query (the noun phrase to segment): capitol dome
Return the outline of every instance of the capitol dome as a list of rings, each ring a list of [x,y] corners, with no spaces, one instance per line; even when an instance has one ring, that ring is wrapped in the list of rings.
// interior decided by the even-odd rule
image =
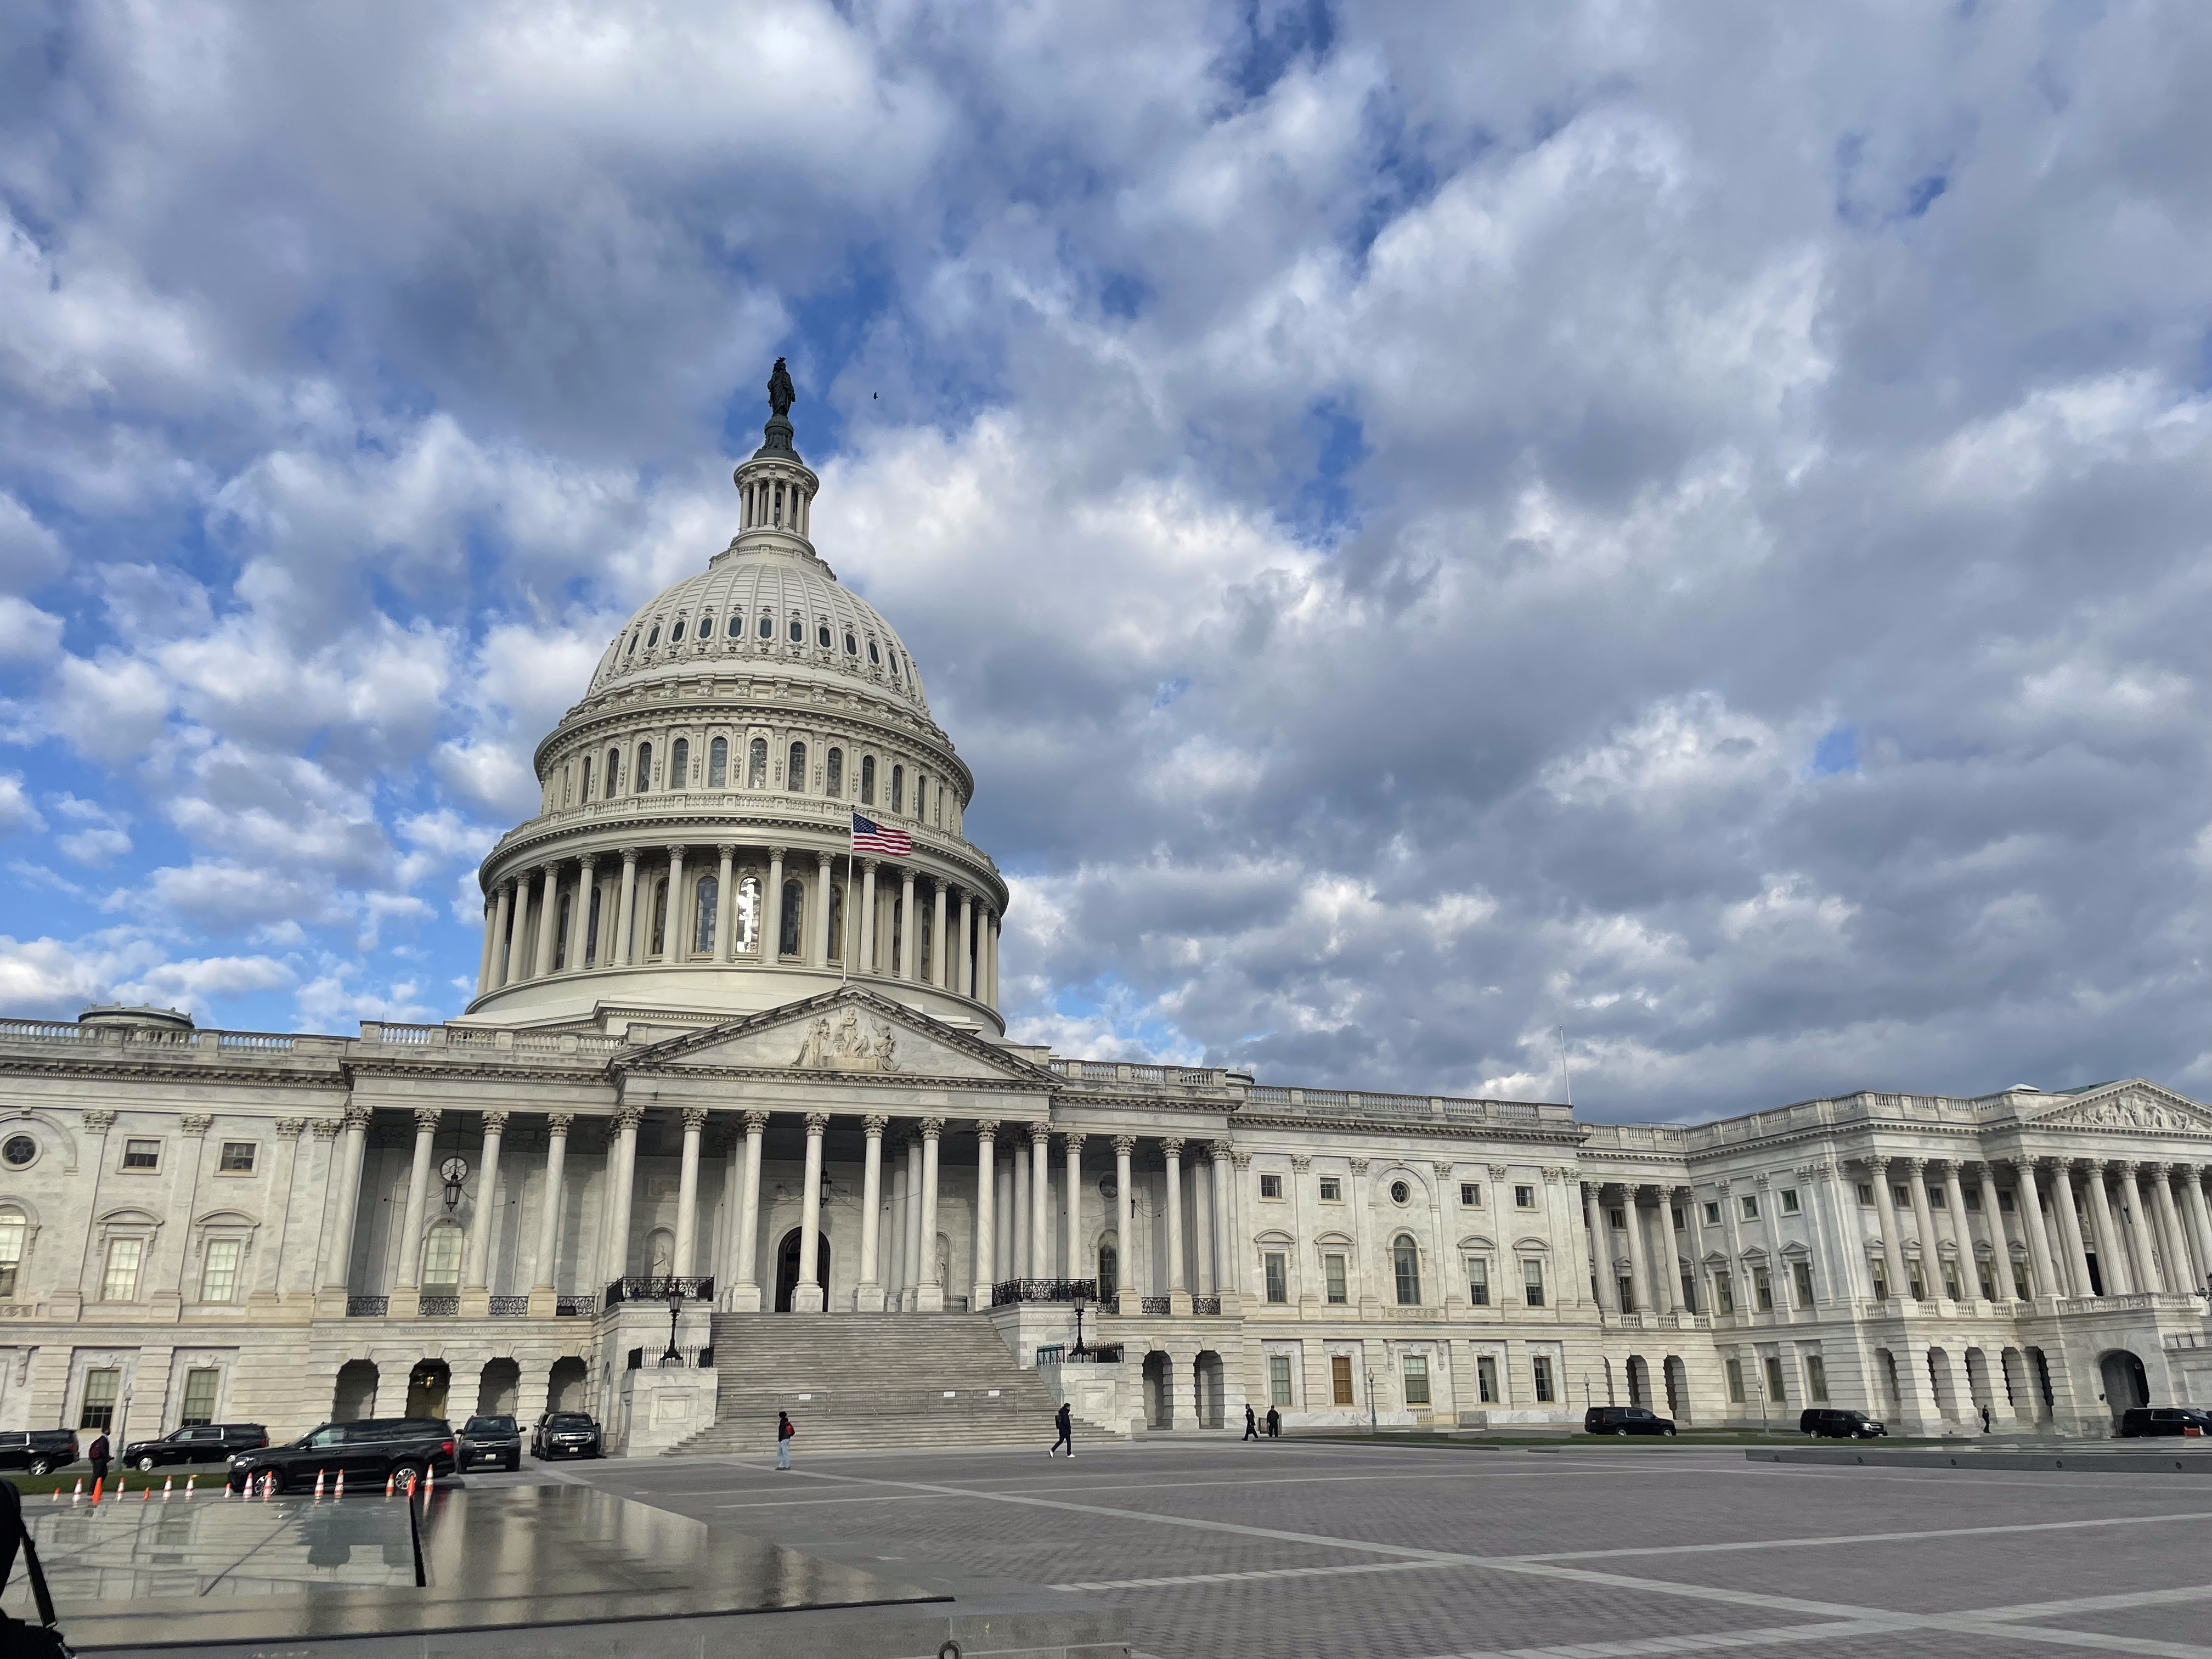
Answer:
[[[779,362],[763,446],[735,469],[737,534],[700,572],[668,587],[634,614],[608,646],[580,700],[536,749],[541,811],[503,836],[481,867],[487,926],[477,993],[463,1023],[611,1031],[636,1018],[678,1024],[756,1012],[859,980],[948,1022],[998,1037],[997,941],[1008,891],[993,862],[963,831],[974,777],[930,714],[922,682],[903,641],[876,609],[841,585],[810,539],[818,480],[794,448],[790,385]],[[856,848],[855,820],[872,822],[881,832]]]

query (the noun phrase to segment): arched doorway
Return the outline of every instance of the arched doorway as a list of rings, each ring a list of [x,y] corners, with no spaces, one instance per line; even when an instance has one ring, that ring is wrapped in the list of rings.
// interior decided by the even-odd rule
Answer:
[[[1668,1356],[1662,1360],[1662,1369],[1666,1396],[1666,1415],[1684,1425],[1691,1421],[1686,1363],[1680,1356]]]
[[[799,1267],[800,1229],[793,1228],[787,1233],[779,1248],[775,1311],[791,1312],[793,1294],[799,1278]],[[823,1289],[826,1310],[830,1267],[829,1243],[825,1233],[817,1233],[815,1282]]]
[[[1630,1405],[1648,1407],[1651,1403],[1648,1362],[1643,1356],[1632,1355],[1626,1359],[1625,1366]]]
[[[1224,1426],[1225,1400],[1224,1369],[1220,1355],[1212,1351],[1204,1351],[1196,1357],[1194,1375],[1200,1426],[1217,1429]]]
[[[447,1414],[447,1401],[450,1390],[450,1367],[441,1359],[426,1359],[419,1362],[410,1374],[405,1413],[408,1417],[443,1418]]]
[[[476,1411],[478,1415],[507,1415],[515,1411],[519,1396],[520,1366],[512,1358],[491,1360],[483,1369],[480,1376]]]
[[[2128,1350],[2113,1350],[2101,1356],[2099,1362],[2104,1398],[2116,1425],[2124,1410],[2149,1404],[2148,1378],[2142,1359]]]
[[[368,1359],[356,1359],[342,1365],[337,1375],[331,1414],[332,1421],[349,1421],[374,1415],[379,1380],[378,1366]]]
[[[1145,1412],[1148,1427],[1162,1430],[1173,1426],[1173,1392],[1172,1364],[1168,1353],[1155,1350],[1146,1356],[1142,1368]]]
[[[574,1412],[584,1410],[588,1373],[586,1361],[580,1358],[571,1356],[556,1361],[550,1369],[548,1382],[548,1410],[558,1412]]]

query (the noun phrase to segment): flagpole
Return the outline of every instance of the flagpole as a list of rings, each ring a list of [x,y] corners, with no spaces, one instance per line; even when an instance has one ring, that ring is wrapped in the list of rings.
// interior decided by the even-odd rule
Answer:
[[[853,831],[848,811],[848,882],[844,910],[841,958],[841,986],[848,982],[850,962],[853,952],[853,895],[852,891],[854,863]]]

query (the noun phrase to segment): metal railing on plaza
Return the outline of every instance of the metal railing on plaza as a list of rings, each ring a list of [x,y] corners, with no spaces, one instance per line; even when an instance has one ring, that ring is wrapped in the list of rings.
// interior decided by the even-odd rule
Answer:
[[[346,1317],[383,1317],[388,1314],[390,1299],[388,1296],[348,1296],[346,1306]]]
[[[1073,1302],[1079,1300],[1097,1302],[1097,1279],[1032,1279],[1001,1281],[993,1285],[992,1305],[995,1307],[1031,1302]]]
[[[1091,1364],[1119,1364],[1123,1357],[1121,1344],[1110,1344],[1072,1350],[1063,1344],[1042,1345],[1036,1348],[1035,1363],[1038,1365],[1085,1363]]]
[[[714,1291],[714,1277],[648,1276],[621,1279],[610,1283],[605,1290],[605,1305],[610,1309],[623,1302],[667,1302],[674,1295],[685,1299],[712,1300]]]
[[[492,1317],[503,1317],[526,1316],[529,1310],[529,1297],[526,1296],[496,1296],[489,1298],[489,1313]]]

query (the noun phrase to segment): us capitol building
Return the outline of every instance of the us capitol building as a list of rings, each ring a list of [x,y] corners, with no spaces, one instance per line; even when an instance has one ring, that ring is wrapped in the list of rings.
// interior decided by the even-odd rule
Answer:
[[[74,1022],[0,1022],[0,1429],[59,1425],[140,1438],[201,1421],[252,1420],[287,1438],[333,1415],[589,1409],[618,1451],[704,1443],[744,1401],[730,1368],[765,1361],[800,1398],[824,1365],[847,1383],[895,1364],[902,1331],[981,1334],[944,1396],[992,1382],[1070,1398],[1084,1421],[1115,1434],[1238,1425],[1246,1402],[1297,1424],[1554,1424],[1602,1402],[1646,1403],[1689,1425],[1786,1424],[1814,1402],[1863,1407],[1907,1431],[1955,1427],[2104,1433],[2125,1404],[2212,1400],[2208,1112],[2140,1079],[2053,1094],[2022,1085],[1974,1098],[1859,1092],[1690,1127],[1581,1124],[1565,1105],[1289,1087],[1231,1069],[1088,1061],[1008,1041],[998,1002],[1006,882],[963,829],[975,780],[930,713],[921,671],[886,619],[838,581],[810,539],[818,481],[796,451],[781,362],[762,447],[738,468],[735,539],[626,623],[535,761],[543,801],[484,860],[485,927],[477,998],[446,1024],[366,1024],[349,1036],[214,1031],[168,1011],[100,1007]],[[854,813],[882,826],[884,849],[847,860]]]

